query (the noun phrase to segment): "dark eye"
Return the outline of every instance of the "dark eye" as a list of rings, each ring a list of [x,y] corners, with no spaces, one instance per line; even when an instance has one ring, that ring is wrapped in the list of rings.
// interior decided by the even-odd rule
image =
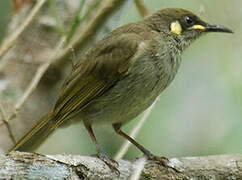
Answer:
[[[194,20],[190,17],[189,16],[185,16],[185,21],[189,26],[190,24],[190,26],[194,24]]]

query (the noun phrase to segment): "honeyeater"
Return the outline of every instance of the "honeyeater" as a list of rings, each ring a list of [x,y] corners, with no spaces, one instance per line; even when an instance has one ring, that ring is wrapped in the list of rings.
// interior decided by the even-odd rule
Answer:
[[[60,91],[59,96],[54,108],[45,116],[25,135],[9,150],[28,150],[29,147],[37,145],[42,141],[61,124],[71,120],[75,116],[80,117],[75,119],[82,121],[97,149],[97,156],[105,162],[111,168],[118,171],[115,161],[108,157],[101,149],[93,133],[92,126],[104,123],[110,124],[114,129],[116,133],[124,137],[142,151],[147,158],[151,160],[155,160],[165,164],[166,158],[153,155],[153,154],[122,131],[121,127],[149,107],[157,97],[173,80],[181,63],[181,56],[183,52],[193,41],[201,36],[210,32],[219,32],[232,33],[231,29],[218,25],[212,25],[207,23],[191,12],[184,9],[174,8],[161,9],[140,21],[122,26],[114,30],[101,40],[88,49],[80,59],[66,79]]]

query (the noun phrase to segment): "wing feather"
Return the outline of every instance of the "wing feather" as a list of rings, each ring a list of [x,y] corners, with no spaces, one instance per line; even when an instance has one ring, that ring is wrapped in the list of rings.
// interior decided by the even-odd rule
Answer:
[[[109,39],[105,39],[101,41],[88,51],[84,58],[79,61],[81,62],[77,64],[70,75],[65,82],[62,89],[54,110],[55,118],[57,122],[56,126],[63,122],[63,120],[69,117],[73,114],[75,114],[79,111],[95,98],[103,94],[116,83],[125,76],[128,71],[132,68],[132,57],[134,57],[138,50],[138,47],[142,40],[142,38],[135,34],[129,33],[113,39],[117,40],[110,41]]]

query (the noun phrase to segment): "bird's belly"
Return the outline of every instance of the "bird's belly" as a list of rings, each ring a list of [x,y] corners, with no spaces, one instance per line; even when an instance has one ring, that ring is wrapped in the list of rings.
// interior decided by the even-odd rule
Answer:
[[[173,78],[170,74],[165,73],[161,74],[160,72],[157,72],[157,68],[152,64],[146,64],[143,69],[138,66],[132,70],[136,73],[131,73],[122,80],[120,81],[103,95],[89,103],[86,108],[82,110],[80,114],[83,121],[88,124],[105,123],[124,123],[131,120],[142,112],[146,109],[153,103],[156,98],[170,83]]]
[[[144,86],[143,89],[140,89],[135,92],[135,90],[130,89],[126,89],[126,93],[124,92],[125,90],[116,94],[115,90],[113,89],[109,92],[114,92],[113,96],[107,95],[104,96],[97,99],[90,103],[84,111],[83,115],[84,115],[82,119],[88,123],[92,124],[95,123],[123,123],[129,121],[135,117],[144,110],[151,105],[157,95],[151,93],[151,88],[144,96]]]

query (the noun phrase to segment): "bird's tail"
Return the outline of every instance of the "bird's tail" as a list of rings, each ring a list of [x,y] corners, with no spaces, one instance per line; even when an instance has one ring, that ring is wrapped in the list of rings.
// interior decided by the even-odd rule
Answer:
[[[46,137],[54,130],[53,125],[55,123],[53,114],[54,113],[50,112],[41,119],[36,125],[19,140],[10,150],[9,148],[9,152],[16,150],[20,150],[25,151],[31,149],[31,150],[37,148]]]

